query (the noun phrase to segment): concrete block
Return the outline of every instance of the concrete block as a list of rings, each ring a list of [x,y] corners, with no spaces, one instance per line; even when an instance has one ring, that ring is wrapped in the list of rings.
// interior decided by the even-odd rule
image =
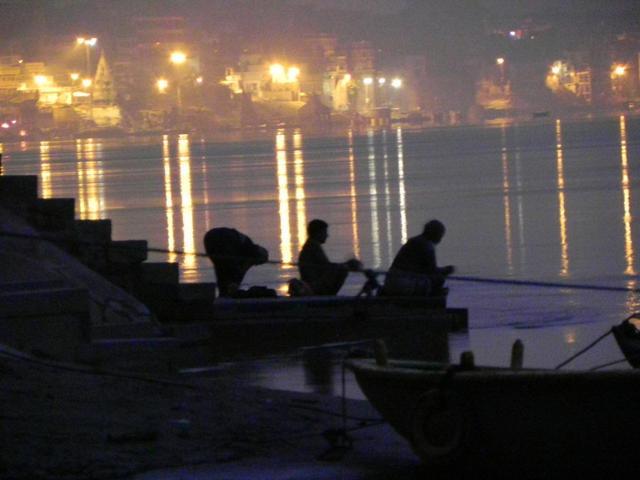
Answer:
[[[160,262],[156,263],[152,262],[145,262],[140,265],[141,277],[141,281],[144,283],[157,284],[163,283],[164,284],[172,284],[177,285],[179,282],[179,263]]]
[[[71,198],[53,198],[49,199],[36,199],[32,204],[29,210],[29,215],[27,219],[33,226],[41,230],[50,231],[70,231],[73,227],[75,216],[75,199]]]
[[[128,240],[124,241],[112,241],[108,248],[108,262],[112,264],[118,264],[133,265],[143,263],[147,258],[147,254],[148,244],[146,240]]]
[[[38,177],[35,175],[14,176],[10,175],[8,176],[0,176],[0,202],[9,205],[14,202],[30,202],[35,201],[38,197]]]
[[[179,295],[180,299],[187,302],[197,300],[213,301],[216,297],[216,282],[203,282],[201,283],[181,283],[179,286]]]
[[[105,268],[107,264],[108,251],[108,247],[111,242],[112,227],[111,220],[75,220],[75,232],[76,244],[74,245],[73,254],[83,263],[93,269],[99,271]]]

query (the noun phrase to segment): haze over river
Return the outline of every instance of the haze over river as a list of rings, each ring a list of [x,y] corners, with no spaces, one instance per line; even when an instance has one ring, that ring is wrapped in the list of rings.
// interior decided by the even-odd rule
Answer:
[[[305,226],[312,218],[322,218],[331,225],[326,251],[337,262],[357,255],[368,268],[386,270],[404,240],[421,232],[424,222],[437,217],[447,225],[447,233],[437,252],[440,264],[455,264],[458,276],[629,288],[627,292],[450,280],[449,305],[470,308],[470,333],[452,338],[452,356],[465,349],[473,349],[478,363],[503,364],[508,361],[512,341],[520,337],[525,343],[525,366],[555,366],[640,307],[638,272],[640,251],[640,118],[621,117],[575,123],[557,120],[538,124],[420,130],[393,129],[387,131],[337,132],[327,137],[314,136],[299,130],[283,130],[240,138],[203,139],[192,134],[142,138],[28,142],[2,145],[4,174],[38,174],[41,197],[75,197],[78,219],[112,219],[114,240],[147,239],[150,247],[187,253],[152,253],[148,260],[179,262],[183,282],[214,281],[209,259],[200,257],[204,232],[215,226],[230,226],[244,232],[269,250],[271,259],[285,262],[253,268],[245,279],[247,284],[268,285],[284,293],[286,281],[297,273],[293,263],[306,237]],[[623,358],[610,337],[575,363],[576,367],[592,366]],[[356,294],[364,278],[352,273],[342,293]]]

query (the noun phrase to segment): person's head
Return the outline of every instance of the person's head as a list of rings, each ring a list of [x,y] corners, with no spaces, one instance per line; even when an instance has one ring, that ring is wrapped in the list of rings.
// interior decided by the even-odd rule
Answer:
[[[443,237],[446,231],[446,229],[443,223],[435,219],[426,223],[422,235],[434,243],[439,243]]]
[[[313,219],[308,223],[307,228],[307,233],[309,237],[321,243],[324,243],[328,237],[328,223],[320,219]]]

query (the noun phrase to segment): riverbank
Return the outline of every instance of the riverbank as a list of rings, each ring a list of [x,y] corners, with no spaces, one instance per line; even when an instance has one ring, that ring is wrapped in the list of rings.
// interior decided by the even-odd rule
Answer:
[[[305,478],[304,469],[312,469],[314,478],[336,478],[329,472],[350,471],[353,478],[412,478],[419,464],[406,443],[386,425],[359,428],[377,422],[379,416],[366,401],[347,400],[348,428],[360,429],[351,434],[356,440],[351,451],[331,450],[325,433],[342,427],[341,397],[275,391],[245,385],[241,380],[225,379],[144,376],[120,371],[102,370],[30,357],[5,347],[0,356],[0,372],[3,378],[0,405],[2,420],[0,424],[0,477],[4,479],[104,479],[127,478],[149,472],[144,478],[185,478],[181,476],[172,477],[164,470],[173,467],[202,468],[211,477],[212,472],[242,472],[270,465],[274,473],[280,468],[302,468],[301,476],[285,478]],[[282,478],[275,473],[265,478]]]

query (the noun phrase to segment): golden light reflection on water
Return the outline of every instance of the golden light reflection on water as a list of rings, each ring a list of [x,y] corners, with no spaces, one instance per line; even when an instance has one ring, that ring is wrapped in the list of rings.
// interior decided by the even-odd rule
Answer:
[[[304,169],[303,146],[302,135],[298,129],[293,133],[294,159],[294,169],[295,191],[296,212],[297,222],[297,244],[299,249],[306,238],[306,203],[305,186]]]
[[[51,169],[50,146],[48,141],[40,141],[40,177],[41,189],[40,196],[43,198],[51,198],[52,194],[51,185]]]
[[[404,172],[404,156],[403,133],[402,128],[397,128],[397,150],[398,172],[399,196],[400,217],[401,229],[401,244],[403,244],[407,241],[408,237],[407,217],[406,200],[405,175]]]
[[[569,263],[567,223],[567,217],[565,203],[565,190],[564,167],[561,120],[556,119],[556,155],[557,177],[558,199],[558,211],[560,230],[561,264],[560,274],[563,278],[569,276]]]
[[[568,345],[573,345],[576,343],[577,339],[577,333],[575,329],[574,328],[570,328],[570,329],[564,332],[564,342]]]
[[[350,192],[351,221],[352,225],[353,250],[356,258],[361,258],[358,226],[357,203],[357,194],[355,174],[355,158],[353,142],[353,132],[349,129],[348,136],[348,154],[349,170]]]
[[[83,219],[95,220],[104,218],[106,208],[105,204],[104,181],[104,169],[98,153],[101,149],[101,145],[97,144],[93,139],[79,140],[76,143],[77,169],[79,198],[77,199],[78,203],[79,217]]]
[[[384,186],[385,211],[386,213],[386,229],[387,237],[386,241],[387,247],[387,254],[388,258],[392,258],[393,241],[392,237],[391,206],[391,197],[389,177],[389,161],[388,156],[387,133],[385,129],[382,133],[383,151],[383,164]]]
[[[163,161],[164,184],[165,202],[165,212],[167,224],[166,228],[167,236],[167,248],[170,252],[174,252],[176,248],[175,244],[174,225],[173,195],[172,188],[171,157],[170,150],[169,135],[163,135],[162,143]],[[177,262],[177,255],[174,253],[168,253],[168,262]]]
[[[625,259],[626,267],[624,273],[628,275],[635,275],[636,271],[634,267],[635,259],[632,231],[632,223],[633,219],[631,209],[631,195],[628,160],[627,145],[626,120],[624,116],[620,116],[619,124],[620,126],[620,143],[622,176],[621,181],[621,188],[623,196],[623,215],[624,231]]]
[[[183,258],[183,264],[186,269],[193,269],[196,265],[195,234],[194,230],[193,211],[191,168],[190,143],[188,134],[181,134],[178,139],[178,157],[180,177],[180,188],[181,208],[183,236],[183,250],[185,254]]]
[[[289,263],[293,261],[289,203],[288,181],[287,168],[287,157],[285,131],[280,129],[276,135],[276,152],[277,172],[278,194],[278,201],[280,225],[280,251],[282,262]]]
[[[501,155],[502,167],[502,177],[503,199],[504,212],[505,234],[505,239],[508,271],[511,273],[513,270],[513,245],[512,234],[511,215],[510,194],[511,186],[510,188],[509,170],[507,149],[506,142],[506,131],[504,125],[501,132],[502,144],[502,151]]]
[[[367,133],[368,155],[369,190],[371,213],[371,230],[373,259],[374,267],[379,267],[381,264],[381,251],[379,233],[378,200],[377,196],[376,173],[376,167],[375,144],[374,145],[375,133],[371,128]]]

